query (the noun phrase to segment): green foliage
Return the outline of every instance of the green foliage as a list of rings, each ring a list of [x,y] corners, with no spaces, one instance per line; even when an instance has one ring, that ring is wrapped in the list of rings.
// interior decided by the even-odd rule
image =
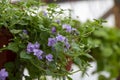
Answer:
[[[38,11],[41,5],[43,5],[43,4],[34,0],[27,0],[26,2],[22,1],[14,5],[9,3],[8,1],[4,2],[6,0],[2,0],[0,3],[0,27],[6,27],[12,33],[13,37],[10,43],[3,48],[9,50],[10,50],[16,53],[16,58],[14,62],[7,63],[6,62],[5,67],[9,73],[9,77],[7,77],[11,80],[22,80],[22,76],[23,77],[27,80],[31,80],[35,78],[38,78],[38,80],[46,80],[45,76],[49,75],[53,77],[53,78],[57,78],[62,79],[62,77],[65,77],[69,79],[67,80],[73,80],[67,75],[69,75],[76,72],[68,71],[66,66],[72,66],[70,65],[66,65],[71,61],[80,68],[79,69],[78,71],[82,71],[84,74],[86,69],[89,65],[88,61],[93,58],[92,56],[88,54],[90,51],[90,49],[95,47],[94,41],[93,43],[92,41],[92,45],[88,38],[90,34],[102,27],[102,20],[99,20],[89,21],[83,24],[82,24],[77,20],[72,19],[70,15],[63,15],[65,14],[64,10],[59,7],[59,6],[55,4],[51,4],[47,6],[46,13],[42,10],[38,12],[35,11]],[[28,52],[27,48],[29,43],[33,44],[36,42],[40,44],[40,46],[39,50],[41,50],[45,53],[42,54],[42,59],[39,59],[36,55],[34,51],[32,52]],[[59,35],[61,35],[65,37],[65,41],[57,41],[57,43],[53,46],[48,46],[48,39],[51,38],[57,38],[55,37]],[[66,29],[63,29],[63,24],[67,24],[67,26],[70,26],[71,31],[69,32],[68,33]],[[47,60],[46,57],[49,53],[53,56],[53,60],[51,61]],[[27,68],[28,72],[29,72],[29,76],[23,74],[25,68]],[[50,30],[54,27],[56,28],[56,32],[54,33]],[[65,42],[67,42],[68,46],[68,48],[66,48]],[[118,46],[114,46],[117,51]],[[57,23],[56,20],[60,20]],[[107,55],[105,56],[110,56],[111,54]],[[114,39],[114,36],[113,38],[110,39]],[[26,32],[23,31],[28,31]],[[39,57],[41,56],[40,54]]]
[[[113,80],[115,77],[116,79],[119,74],[120,68],[120,57],[119,59],[120,53],[120,40],[119,42],[120,38],[120,30],[115,28],[109,28],[106,27],[102,28],[100,30],[96,31],[91,35],[89,39],[92,45],[94,43],[96,44],[92,46],[96,46],[96,48],[92,49],[90,53],[95,59],[97,63],[97,71],[96,69],[95,73],[102,73],[100,72],[105,71],[109,73],[110,75],[108,79],[106,79],[103,75],[101,76],[100,74],[99,80]]]

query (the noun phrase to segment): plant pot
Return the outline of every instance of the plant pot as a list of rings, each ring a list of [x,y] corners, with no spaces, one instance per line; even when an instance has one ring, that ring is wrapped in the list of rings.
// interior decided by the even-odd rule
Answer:
[[[0,69],[3,68],[5,63],[10,61],[14,61],[16,56],[15,53],[11,52],[13,51],[7,50],[3,50],[5,51],[1,51],[0,54]],[[1,27],[0,30],[0,49],[4,47],[3,46],[7,45],[10,41],[13,36],[11,34],[8,29],[4,28],[6,27]]]

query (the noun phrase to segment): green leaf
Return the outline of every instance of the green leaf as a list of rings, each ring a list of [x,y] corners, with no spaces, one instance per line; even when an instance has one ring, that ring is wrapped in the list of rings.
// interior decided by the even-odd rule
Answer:
[[[71,77],[67,76],[67,79],[69,80],[73,80]]]
[[[110,80],[108,79],[104,76],[103,75],[99,75],[98,80]]]
[[[13,42],[12,42],[8,44],[7,49],[13,51],[14,52],[18,52],[19,49],[17,44]]]
[[[21,30],[12,29],[12,30],[9,31],[14,34],[17,34],[23,31]]]
[[[8,72],[12,72],[12,71],[15,66],[13,62],[9,62],[5,64],[5,68],[6,68]]]
[[[31,80],[33,79],[28,76],[25,76],[25,80]]]
[[[93,56],[89,54],[82,54],[85,56],[94,60],[95,60]]]
[[[56,4],[52,3],[48,5],[50,8],[57,8],[59,6]]]
[[[74,50],[79,51],[80,51],[80,49],[79,45],[74,42],[73,41],[71,45]]]
[[[113,53],[113,51],[111,47],[106,47],[108,46],[102,48],[102,54],[104,57],[108,57],[112,55]]]
[[[20,54],[20,58],[27,59],[32,59],[32,56],[28,54],[27,53],[26,51],[22,51]]]
[[[63,52],[64,50],[64,48],[63,43],[59,42],[55,44],[55,49],[59,54],[59,52]]]

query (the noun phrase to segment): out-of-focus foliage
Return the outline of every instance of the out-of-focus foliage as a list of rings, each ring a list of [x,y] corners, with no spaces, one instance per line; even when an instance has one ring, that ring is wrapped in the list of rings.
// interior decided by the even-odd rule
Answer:
[[[120,69],[120,30],[116,28],[112,28],[104,27],[99,30],[94,32],[89,39],[89,41],[91,44],[92,45],[96,47],[97,48],[92,49],[90,53],[90,55],[92,55],[95,59],[97,63],[97,70],[93,73],[99,73],[101,74],[101,72],[105,71],[109,73],[110,75],[109,77],[105,77],[102,73],[102,75],[99,76],[99,80],[113,80],[113,79],[118,77]],[[95,45],[93,44],[94,42],[95,44]]]

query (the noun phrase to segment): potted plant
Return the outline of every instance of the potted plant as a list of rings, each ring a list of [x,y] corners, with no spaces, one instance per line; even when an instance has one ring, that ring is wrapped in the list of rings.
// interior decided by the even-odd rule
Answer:
[[[102,20],[94,20],[93,22],[89,22],[83,25],[77,20],[72,19],[70,15],[65,15],[65,11],[55,4],[51,4],[46,7],[48,8],[44,10],[40,10],[43,4],[34,0],[27,0],[26,2],[22,1],[13,5],[9,1],[5,0],[0,1],[0,30],[5,29],[0,35],[3,35],[2,39],[6,33],[5,31],[7,30],[7,32],[10,36],[10,38],[9,38],[5,41],[6,43],[1,45],[0,52],[1,61],[5,58],[7,59],[2,63],[0,73],[0,78],[1,80],[5,80],[7,76],[8,80],[22,80],[23,76],[26,80],[31,80],[36,78],[39,80],[46,80],[46,76],[49,75],[56,79],[57,78],[61,79],[62,78],[68,78],[69,80],[73,80],[68,76],[76,72],[80,71],[84,72],[88,65],[89,67],[88,59],[93,57],[88,54],[88,53],[93,46],[88,45],[90,44],[87,37],[93,32],[98,29],[102,26]],[[79,71],[71,71],[71,64],[75,64],[79,67]],[[3,52],[7,50],[9,50],[6,54],[7,57],[3,57],[4,53]],[[29,75],[24,74],[24,69],[28,70]],[[13,57],[9,56],[9,51],[13,51],[11,53]],[[10,61],[6,58],[11,57]],[[0,42],[4,42],[4,40]]]

